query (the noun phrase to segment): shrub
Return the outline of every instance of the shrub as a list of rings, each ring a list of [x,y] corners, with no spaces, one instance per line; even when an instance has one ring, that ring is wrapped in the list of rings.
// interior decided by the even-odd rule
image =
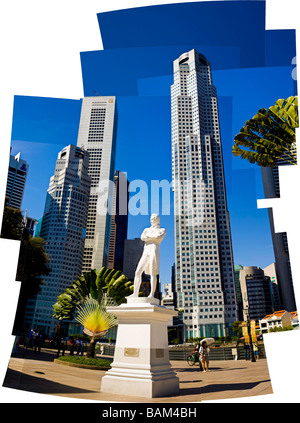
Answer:
[[[289,326],[285,327],[277,327],[271,328],[269,329],[269,333],[277,332],[286,331],[292,330],[294,329],[293,326]]]
[[[58,358],[59,360],[76,364],[87,365],[94,366],[105,367],[109,368],[111,365],[111,361],[106,359],[90,358],[71,356],[62,356]]]

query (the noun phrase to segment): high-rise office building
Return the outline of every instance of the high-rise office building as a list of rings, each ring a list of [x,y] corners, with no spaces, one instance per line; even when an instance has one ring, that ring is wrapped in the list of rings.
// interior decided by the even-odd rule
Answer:
[[[41,227],[40,235],[45,241],[45,251],[49,258],[50,274],[44,277],[44,282],[41,286],[40,291],[34,299],[28,301],[25,320],[28,329],[34,328],[45,332],[50,336],[55,333],[55,321],[52,316],[53,312],[52,306],[56,302],[57,296],[63,292],[81,273],[83,258],[90,186],[90,178],[88,174],[88,153],[78,147],[69,144],[58,155],[54,174],[50,180]]]
[[[171,88],[172,144],[172,173],[174,196],[175,220],[176,281],[177,307],[184,310],[184,322],[186,329],[186,338],[193,337],[224,336],[230,333],[230,326],[237,318],[230,222],[227,207],[224,173],[218,111],[218,102],[216,89],[213,85],[210,64],[206,58],[195,50],[191,50],[174,61],[174,83]]]
[[[294,293],[292,273],[290,264],[287,233],[285,232],[275,232],[273,212],[272,208],[268,208],[268,212],[273,246],[275,259],[275,267],[282,308],[290,312],[296,310],[296,302]],[[282,158],[277,165],[271,168],[269,167],[261,167],[261,171],[265,198],[276,198],[280,197],[280,191],[279,172],[278,165],[282,166],[290,164]]]
[[[177,300],[176,283],[176,278],[175,263],[174,263],[171,268],[171,283],[172,289],[174,300],[174,304],[177,305]]]
[[[109,245],[108,268],[115,269],[123,271],[124,242],[127,238],[128,220],[128,207],[129,193],[128,189],[129,185],[126,174],[116,170],[114,177],[114,186],[112,206],[112,210]]]
[[[111,216],[111,206],[113,190],[116,140],[117,113],[115,97],[107,97],[98,96],[83,98],[78,136],[77,145],[89,152],[89,158],[88,173],[91,179],[91,187],[88,214],[86,237],[83,264],[83,271],[89,271],[93,269],[99,270],[108,264],[109,243],[109,239]],[[109,207],[106,211],[106,205]]]
[[[23,222],[24,220],[24,226],[25,228],[31,236],[34,236],[34,233],[35,227],[38,223],[39,222],[35,219],[28,216],[28,213],[26,208],[25,212]]]
[[[34,236],[36,237],[40,237],[41,228],[42,224],[42,216],[37,222],[35,229]]]
[[[277,311],[282,309],[282,308],[278,284],[277,276],[275,263],[271,263],[271,264],[264,268],[263,270],[265,275],[270,277],[272,289],[272,293],[274,305],[274,310]]]
[[[273,313],[274,309],[274,304],[272,292],[272,287],[270,277],[265,275],[263,270],[261,268],[254,266],[247,266],[240,269],[239,274],[240,284],[243,303],[243,319],[247,320],[248,314],[250,320],[254,320],[258,321],[268,314]]]
[[[237,305],[238,321],[242,321],[244,319],[243,310],[243,303],[241,290],[240,281],[240,270],[244,269],[242,265],[235,265],[234,268],[235,280],[236,300]]]
[[[133,281],[134,279],[136,269],[143,252],[144,245],[144,241],[139,238],[133,239],[126,239],[124,242],[124,258],[123,273],[127,276],[129,280]],[[143,272],[143,281],[145,275]],[[148,280],[150,278],[145,278]]]
[[[27,175],[29,167],[26,161],[20,158],[21,153],[19,153],[16,156],[10,155],[8,175],[6,190],[6,206],[21,209]]]

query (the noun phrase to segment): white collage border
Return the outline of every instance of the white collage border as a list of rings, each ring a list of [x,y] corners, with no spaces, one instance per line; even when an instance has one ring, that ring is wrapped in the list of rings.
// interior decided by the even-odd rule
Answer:
[[[11,0],[7,2],[1,2],[0,11],[1,58],[0,81],[1,132],[0,153],[0,215],[2,217],[8,165],[14,95],[77,99],[83,98],[83,90],[80,59],[80,52],[103,49],[96,15],[103,12],[128,8],[164,4],[182,3],[191,1],[110,0],[105,2],[101,0],[59,0],[46,1],[34,0]],[[273,394],[256,397],[211,401],[215,403],[222,402],[234,403],[245,402],[278,403],[299,402],[300,366],[299,354],[300,348],[300,330],[288,332],[264,335],[264,339],[273,390]],[[299,221],[299,196],[297,188],[300,180],[299,166],[283,167],[280,172],[281,198],[274,200],[258,200],[258,207],[273,207],[276,232],[287,231],[296,300],[300,305],[300,262],[297,250],[297,245],[300,238]],[[19,291],[19,283],[14,282],[20,243],[16,241],[0,239],[0,258],[2,298],[0,321],[1,345],[0,376],[2,385],[12,349],[14,338],[11,334]],[[300,35],[299,0],[266,0],[266,29],[296,29],[297,52],[299,51]],[[84,400],[19,391],[0,386],[0,403],[31,402],[60,403],[89,402]],[[300,75],[297,68],[298,81]],[[285,357],[281,358],[282,350]]]

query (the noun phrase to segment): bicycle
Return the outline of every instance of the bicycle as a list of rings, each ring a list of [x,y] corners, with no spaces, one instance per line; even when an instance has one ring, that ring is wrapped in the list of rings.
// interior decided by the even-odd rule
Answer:
[[[187,357],[187,363],[191,366],[196,365],[194,364],[199,363],[199,355],[197,350],[195,349],[194,349],[191,354],[190,353]]]

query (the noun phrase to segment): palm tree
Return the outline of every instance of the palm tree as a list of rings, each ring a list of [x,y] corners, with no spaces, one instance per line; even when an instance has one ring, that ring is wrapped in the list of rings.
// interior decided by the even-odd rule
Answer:
[[[114,314],[107,311],[107,307],[111,306],[116,305],[115,301],[106,294],[102,294],[101,301],[95,299],[90,295],[86,299],[82,305],[76,307],[76,315],[75,320],[81,323],[84,327],[84,333],[91,337],[89,349],[87,353],[87,357],[94,357],[95,351],[95,345],[97,339],[106,335],[109,329],[117,325],[118,323],[117,317]]]
[[[259,109],[256,115],[251,119],[246,121],[245,125],[235,137],[232,150],[233,154],[247,160],[251,163],[256,163],[261,166],[266,167],[274,167],[281,159],[286,163],[297,164],[296,153],[296,141],[295,128],[299,126],[298,115],[298,96],[292,96],[286,99],[278,99],[275,104],[268,109]]]
[[[94,308],[96,303],[101,305],[98,311],[93,318],[103,320],[103,314],[108,303],[118,305],[125,302],[125,297],[129,296],[133,291],[133,284],[121,271],[113,269],[108,269],[104,267],[98,272],[95,268],[89,272],[85,272],[79,277],[57,297],[57,301],[53,306],[53,316],[60,320],[67,319],[72,320],[77,318],[88,303],[92,303]],[[93,357],[95,350],[95,344],[99,331],[104,333],[110,326],[94,331],[85,326],[85,332],[91,336],[90,346],[86,357]]]

